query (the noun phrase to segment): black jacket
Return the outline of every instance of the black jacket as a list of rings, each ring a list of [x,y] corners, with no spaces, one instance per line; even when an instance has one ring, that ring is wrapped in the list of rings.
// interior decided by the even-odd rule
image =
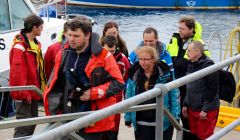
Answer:
[[[194,111],[202,111],[207,112],[211,110],[214,110],[219,108],[220,102],[218,94],[219,86],[219,76],[218,72],[216,72],[202,78],[187,84],[187,94],[184,100],[184,106],[188,106],[190,108]],[[188,68],[187,70],[187,74],[189,74],[197,71],[212,65],[215,63],[206,56],[202,56],[198,61],[194,62],[189,62]]]

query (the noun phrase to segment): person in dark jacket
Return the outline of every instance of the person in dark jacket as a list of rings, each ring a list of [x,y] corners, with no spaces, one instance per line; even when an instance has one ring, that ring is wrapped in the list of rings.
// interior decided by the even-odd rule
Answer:
[[[216,125],[219,109],[220,102],[218,94],[219,84],[219,78],[218,71],[214,73],[206,76],[202,78],[187,84],[187,93],[184,99],[182,111],[183,116],[189,119],[189,127],[192,134],[196,135],[195,139],[199,140],[204,140],[210,136],[214,133],[214,129]],[[193,41],[188,47],[187,52],[188,58],[190,62],[189,63],[187,71],[187,74],[190,74],[214,64],[215,63],[203,54],[204,48],[202,43],[198,41]]]
[[[188,64],[188,57],[186,53],[187,48],[189,44],[193,41],[199,41],[203,42],[201,38],[202,34],[202,27],[200,23],[196,22],[194,18],[190,16],[187,16],[180,18],[178,28],[179,28],[179,32],[177,33],[173,33],[173,35],[171,39],[169,44],[167,45],[167,49],[169,52],[171,56],[173,64],[174,70],[174,72],[176,79],[180,78],[186,75],[187,68]],[[188,130],[189,128],[188,121],[189,120],[181,115],[181,119],[184,130],[183,133],[183,140],[192,140],[191,135]],[[183,101],[185,97],[186,93],[186,85],[179,87],[180,93],[180,103],[182,109],[182,107]],[[203,52],[208,56],[210,56],[209,52],[207,50]]]

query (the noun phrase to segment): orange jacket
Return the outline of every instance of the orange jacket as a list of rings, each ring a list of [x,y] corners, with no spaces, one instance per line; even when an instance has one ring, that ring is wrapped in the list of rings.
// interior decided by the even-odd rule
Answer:
[[[85,68],[85,72],[90,81],[91,86],[90,90],[91,102],[91,110],[93,111],[102,109],[116,103],[115,95],[123,91],[124,86],[124,82],[120,71],[113,56],[105,49],[95,44],[91,46],[92,54],[93,54],[90,59],[86,67]],[[47,115],[57,114],[62,112],[62,108],[52,109],[53,102],[49,102],[49,98],[51,98],[54,93],[51,92],[58,78],[58,74],[61,66],[61,62],[65,59],[63,54],[64,50],[60,50],[55,58],[54,73],[52,79],[50,76],[50,82],[48,86],[46,86],[43,96],[44,98],[44,104],[45,110]],[[84,130],[87,132],[98,132],[110,130],[114,127],[114,115],[113,115],[106,118],[95,123],[94,127],[89,127]],[[57,93],[54,94],[58,96]],[[59,96],[61,96],[60,92]],[[90,43],[93,44],[95,43]]]

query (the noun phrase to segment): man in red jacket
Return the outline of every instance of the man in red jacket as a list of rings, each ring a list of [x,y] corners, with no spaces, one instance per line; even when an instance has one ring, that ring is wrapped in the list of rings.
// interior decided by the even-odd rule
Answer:
[[[46,82],[45,74],[44,69],[44,63],[42,55],[40,42],[37,41],[36,36],[40,36],[43,29],[43,20],[39,16],[32,14],[27,17],[24,21],[24,29],[14,38],[14,42],[9,55],[10,63],[10,77],[9,86],[21,86],[34,85],[39,88],[43,90],[45,86]],[[38,102],[41,98],[36,92],[27,90],[29,91],[15,91],[11,92],[11,97],[15,100],[16,106],[16,118],[19,119],[37,117],[38,115]],[[34,133],[35,125],[29,126],[19,127],[15,128],[14,137],[21,137],[31,135]]]
[[[99,37],[96,33],[92,33],[92,26],[90,22],[82,20],[78,18],[75,18],[68,22],[68,42],[65,46],[64,49],[59,51],[55,59],[54,71],[53,76],[50,77],[49,82],[43,94],[44,98],[44,105],[47,116],[61,113],[68,113],[99,110],[114,104],[116,103],[116,99],[114,95],[121,93],[124,88],[124,83],[123,78],[114,58],[108,51],[99,44]],[[114,120],[114,115],[112,115],[95,123],[79,131],[79,135],[88,140],[100,140],[101,137],[105,137],[115,125]]]
[[[104,48],[106,48],[114,57],[121,72],[125,82],[127,82],[128,78],[128,73],[130,66],[130,64],[127,57],[117,49],[117,42],[118,42],[117,38],[111,35],[109,35],[104,37],[103,38],[102,43]],[[115,119],[115,126],[112,130],[112,132],[113,133],[109,134],[109,138],[111,138],[111,140],[117,140],[118,138],[118,134],[120,122],[120,114],[116,114]],[[122,97],[123,93],[116,95],[117,102],[121,102],[122,101]]]
[[[48,80],[52,71],[53,70],[55,57],[57,53],[61,48],[62,50],[64,46],[67,41],[67,32],[68,26],[67,22],[64,24],[63,31],[60,35],[60,36],[57,42],[49,46],[44,57],[45,63],[45,67],[46,77]]]

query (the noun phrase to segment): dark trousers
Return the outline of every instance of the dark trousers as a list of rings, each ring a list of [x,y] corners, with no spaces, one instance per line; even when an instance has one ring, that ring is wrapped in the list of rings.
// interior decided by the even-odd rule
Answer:
[[[34,101],[33,99],[31,104],[30,104],[25,101],[20,100],[16,100],[18,101],[15,101],[16,107],[16,119],[24,119],[29,118],[38,117],[38,101]],[[28,136],[33,134],[35,129],[36,125],[31,125],[33,126],[28,126],[16,127],[14,130],[14,138]]]
[[[13,102],[13,101],[9,92],[0,92],[0,120],[3,118],[15,115],[14,108],[15,110],[15,106]]]
[[[137,128],[135,132],[135,140],[155,140],[155,126],[148,126],[138,125],[137,123]],[[172,140],[173,132],[174,129],[171,125],[169,128],[164,131],[163,132],[163,140]]]

